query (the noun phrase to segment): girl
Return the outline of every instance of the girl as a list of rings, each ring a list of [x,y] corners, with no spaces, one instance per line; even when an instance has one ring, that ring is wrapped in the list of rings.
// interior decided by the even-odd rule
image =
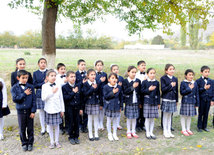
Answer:
[[[61,118],[63,117],[65,109],[64,108],[64,102],[61,87],[61,85],[55,83],[56,79],[56,72],[52,69],[50,69],[46,74],[46,78],[48,82],[42,85],[42,101],[46,102],[45,103],[44,109],[45,113],[45,123],[47,124],[48,128],[48,133],[49,131],[51,146],[50,144],[49,148],[52,149],[56,146],[56,148],[61,148],[61,146],[59,143],[59,124],[63,123]],[[53,129],[55,129],[55,144],[54,146],[54,142]]]
[[[123,91],[125,103],[125,115],[127,118],[127,138],[130,139],[133,137],[137,138],[139,137],[135,132],[136,124],[136,120],[139,116],[139,111],[140,93],[140,80],[135,77],[136,76],[137,68],[133,66],[129,66],[127,71],[128,75],[128,78],[123,81]],[[132,132],[131,129],[131,124],[132,126]]]
[[[154,125],[154,118],[158,118],[158,110],[160,107],[160,98],[159,83],[156,79],[155,81],[155,76],[156,72],[154,68],[150,68],[147,70],[147,74],[148,78],[142,82],[141,91],[141,92],[144,97],[144,103],[143,107],[144,111],[143,111],[145,119],[146,134],[146,138],[149,139],[156,139],[156,137],[153,133]]]
[[[121,109],[123,105],[123,97],[122,90],[121,86],[117,84],[118,78],[116,74],[111,72],[108,78],[109,83],[106,85],[105,85],[103,89],[104,101],[105,114],[107,118],[107,122],[106,124],[108,132],[108,139],[111,141],[116,140],[116,141],[120,139],[117,136],[117,119],[120,115]],[[113,123],[113,134],[112,136],[111,127],[111,120]]]
[[[16,68],[15,72],[12,72],[11,75],[11,87],[18,82],[17,77],[17,72],[20,70],[25,70],[26,63],[24,59],[25,58],[18,58],[16,61]],[[28,82],[27,83],[33,84],[33,80],[31,75],[32,74],[28,72],[29,78],[28,77]]]
[[[124,78],[123,77],[119,75],[119,66],[115,64],[112,64],[110,68],[111,72],[117,74],[118,78],[118,83],[117,81],[118,85],[122,86],[123,80],[124,82]],[[122,127],[120,125],[120,121],[121,113],[120,115],[117,119],[117,128],[118,130],[122,130]],[[123,111],[123,106],[122,109]]]
[[[163,113],[163,131],[164,129],[163,135],[167,138],[174,137],[174,136],[171,132],[171,122],[172,122],[171,118],[173,113],[177,111],[177,104],[176,104],[178,101],[178,82],[177,78],[173,76],[175,71],[175,67],[171,64],[166,64],[165,69],[165,75],[160,78],[161,82],[162,100],[161,109]]]
[[[196,112],[196,107],[198,107],[199,103],[199,93],[197,83],[193,81],[194,75],[194,74],[193,70],[189,69],[188,68],[185,72],[185,80],[181,82],[180,89],[180,93],[182,96],[181,109],[180,107],[181,123],[182,129],[181,133],[186,136],[193,135],[193,133],[190,129],[191,123],[191,117],[192,117],[198,114]]]
[[[102,60],[98,60],[95,62],[96,76],[96,80],[99,81],[100,81],[101,98],[102,98],[103,98],[103,91],[102,93],[104,85],[108,84],[107,83],[107,75],[104,71],[103,73],[103,68],[104,64]],[[99,119],[98,128],[98,129],[103,131],[104,129],[103,122],[104,116],[103,101],[102,99],[100,101],[100,106],[101,104],[98,118]]]
[[[98,81],[96,81],[96,74],[95,70],[91,69],[90,68],[87,72],[87,76],[88,80],[83,84],[83,93],[85,100],[85,110],[87,115],[88,113],[88,122],[89,140],[91,141],[95,140],[97,141],[99,140],[98,129],[98,119],[100,104],[99,106],[100,100],[100,82]],[[92,122],[94,118],[94,124],[95,138],[93,137],[92,128]]]
[[[42,85],[46,83],[47,82],[46,77],[47,68],[46,70],[47,62],[45,58],[40,58],[38,61],[39,70],[35,71],[33,74],[33,83],[34,87],[36,90],[36,101],[37,109],[39,109],[39,115],[41,127],[41,135],[44,135],[46,131],[45,126],[45,117],[44,104],[45,104],[41,99],[41,91]]]

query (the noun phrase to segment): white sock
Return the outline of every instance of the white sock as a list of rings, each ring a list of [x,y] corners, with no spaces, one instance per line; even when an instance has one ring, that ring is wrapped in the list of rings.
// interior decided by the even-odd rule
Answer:
[[[168,116],[166,112],[163,112],[163,127],[164,133],[168,132],[168,126],[167,128],[168,124],[168,119],[167,121],[168,117]]]
[[[187,116],[187,131],[189,131],[191,126],[191,116]]]
[[[186,119],[186,116],[181,115],[180,118],[181,116],[181,121],[182,131],[186,131],[185,123]]]
[[[149,131],[151,136],[154,136],[153,132],[154,126],[154,118],[150,118],[150,131]]]
[[[3,117],[1,118],[0,119],[0,135],[3,135],[3,131],[4,123]]]
[[[98,124],[99,122],[98,115],[93,115],[94,117],[94,125],[95,137],[99,137],[98,132]]]
[[[149,118],[145,118],[145,123],[146,133],[147,137],[150,137],[150,119]]]
[[[88,115],[88,126],[89,138],[93,138],[92,127],[93,116],[92,115]]]
[[[131,133],[131,119],[128,119],[127,117],[127,133]]]
[[[59,125],[55,125],[57,126],[54,126],[55,132],[55,141],[56,145],[59,144]]]
[[[103,124],[104,116],[104,109],[102,109],[101,111],[100,109],[99,116],[99,128],[104,128]]]
[[[106,123],[108,134],[112,134],[111,129],[111,118],[109,117],[107,117],[107,122]]]
[[[53,129],[54,126],[50,125],[48,125],[49,133],[50,138],[50,142],[53,146],[54,142]]]
[[[132,123],[132,133],[133,133],[137,132],[135,131],[136,125],[136,119],[131,119]]]
[[[121,126],[120,125],[120,122],[121,112],[118,118],[117,116],[117,127]]]
[[[167,129],[168,133],[172,134],[171,133],[171,119],[172,113],[168,113],[167,118]]]
[[[41,127],[41,132],[45,132],[45,111],[41,109],[39,111],[39,115]]]
[[[116,135],[117,135],[117,118],[113,118],[113,134]]]

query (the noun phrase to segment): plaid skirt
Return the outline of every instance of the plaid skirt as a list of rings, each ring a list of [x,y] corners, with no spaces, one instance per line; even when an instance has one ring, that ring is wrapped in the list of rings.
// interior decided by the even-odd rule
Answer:
[[[85,107],[85,113],[89,115],[98,115],[100,110],[100,105],[96,104],[86,104]]]
[[[36,98],[36,103],[37,109],[44,109],[44,104],[45,106],[44,100],[43,102],[41,98]]]
[[[144,102],[143,109],[143,116],[146,118],[158,118],[159,117],[158,112],[158,106],[157,105],[145,104]]]
[[[194,104],[183,104],[182,102],[180,110],[180,115],[190,116],[194,116],[197,115],[196,109]]]
[[[164,112],[173,113],[177,111],[177,109],[176,102],[164,101],[162,101],[161,108],[162,111]]]
[[[120,115],[120,111],[116,111],[108,110],[106,108],[105,112],[105,116],[108,117],[112,117],[110,118],[115,117],[119,117]]]
[[[138,103],[135,103],[131,104],[125,105],[125,109],[124,113],[127,118],[130,119],[137,119],[139,116],[139,107]]]
[[[62,123],[62,119],[60,115],[60,113],[50,114],[46,112],[45,113],[45,123],[48,125],[58,125]]]

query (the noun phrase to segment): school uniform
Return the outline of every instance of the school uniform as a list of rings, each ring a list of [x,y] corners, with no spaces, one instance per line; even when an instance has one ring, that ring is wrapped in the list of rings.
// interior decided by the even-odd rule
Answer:
[[[194,116],[197,115],[196,108],[199,104],[199,95],[198,86],[196,82],[192,81],[190,82],[186,80],[185,80],[181,82],[180,89],[180,93],[182,96],[181,106],[180,111],[180,115],[190,116]],[[194,88],[192,90],[189,86],[189,84],[194,84]]]
[[[107,74],[104,72],[103,71],[99,72],[96,71],[96,81],[99,81],[100,85],[100,89],[101,93],[100,94],[101,96],[99,97],[103,98],[103,87],[108,83]],[[105,77],[106,78],[104,82],[101,82],[100,78],[102,77]],[[103,105],[103,100],[100,100],[100,105]]]
[[[66,78],[66,74],[62,75],[58,74],[56,76],[56,81],[54,82],[62,86],[66,84],[65,82],[64,82]]]
[[[140,95],[140,84],[141,84],[140,80],[135,78],[134,80],[133,78],[133,80],[128,77],[128,78],[124,80],[122,85],[123,89],[124,100],[125,104],[125,116],[129,119],[137,119],[139,116],[139,111]],[[133,85],[134,82],[138,82],[139,83],[138,87],[134,88]]]
[[[68,127],[69,139],[74,139],[79,137],[79,113],[81,108],[82,110],[82,107],[80,103],[80,87],[76,83],[72,85],[68,81],[62,88],[63,97],[66,108],[65,110],[67,115],[66,118],[67,116],[68,125],[67,123]],[[78,87],[78,92],[73,92],[74,87],[75,88]]]
[[[200,100],[198,112],[199,112],[198,119],[198,123],[197,125],[199,129],[205,129],[207,128],[208,114],[209,116],[210,102],[213,101],[214,101],[214,83],[212,79],[208,78],[200,77],[196,82],[198,86],[199,92],[199,96]],[[204,89],[205,84],[210,85],[210,88],[208,90]]]
[[[24,85],[17,83],[13,85],[12,89],[11,87],[12,99],[14,103],[15,101],[18,117],[18,121],[20,133],[20,138],[22,145],[22,146],[27,145],[33,145],[34,139],[34,119],[31,119],[30,116],[31,113],[35,113],[36,111],[36,104],[35,99],[36,101],[34,89],[33,85],[32,85],[28,83]],[[32,92],[30,95],[26,95],[24,92],[24,91],[29,88],[30,88]],[[27,132],[26,131],[27,128]],[[25,134],[27,133],[27,135]]]
[[[143,111],[145,119],[146,118],[158,118],[158,105],[160,105],[160,98],[159,83],[158,81],[154,79],[154,80],[147,79],[142,82],[141,88],[141,92],[144,98],[143,97],[144,102],[144,106],[143,104],[144,111]],[[149,91],[149,88],[151,85],[156,86],[156,89],[152,91]]]
[[[11,87],[18,82],[17,78],[17,74],[18,70],[16,71],[11,73]],[[28,76],[29,75],[27,83],[32,84],[33,84],[33,81],[32,76],[30,72],[28,72]]]
[[[0,78],[0,82],[2,82],[3,87],[1,91],[0,92],[0,119],[4,117],[2,116],[5,116],[9,114],[10,112],[10,111],[7,105],[7,90],[6,85],[3,79]]]

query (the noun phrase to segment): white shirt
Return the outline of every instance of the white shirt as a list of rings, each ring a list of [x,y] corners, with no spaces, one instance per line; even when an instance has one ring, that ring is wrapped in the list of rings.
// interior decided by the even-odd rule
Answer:
[[[191,82],[191,84],[194,84],[195,81],[194,80],[190,81],[189,81],[185,79],[184,81],[187,82]]]
[[[139,70],[136,74],[136,78],[138,78],[141,82],[142,84],[142,80],[143,81],[147,78],[147,74],[145,72],[145,76],[144,74],[140,74],[140,72]]]
[[[93,81],[95,82],[91,82],[89,79],[88,81],[89,85],[91,85],[93,84],[91,83],[96,84],[96,80]]]
[[[133,95],[133,103],[137,103],[137,97],[135,89],[134,88]],[[127,77],[129,84],[131,81],[135,82],[136,80],[136,78],[134,79],[133,80],[128,77],[128,79]]]
[[[40,69],[38,70],[41,72],[45,72],[47,69],[42,70]]]
[[[8,107],[7,106],[7,90],[6,85],[3,79],[0,78],[1,83],[2,81],[3,86],[2,91],[3,99],[2,104],[2,108]]]
[[[155,79],[151,80],[150,78],[147,78],[148,82],[153,81],[151,82],[157,81]]]
[[[47,83],[42,85],[42,90],[41,97],[43,102],[44,100],[45,104],[44,109],[47,113],[52,114],[56,113],[63,112],[65,111],[64,104],[63,96],[62,94],[61,85],[57,84],[55,86],[51,87],[50,84],[52,83],[48,82]],[[57,87],[58,89],[56,93],[53,93],[52,89],[54,88],[52,87]]]
[[[207,81],[208,83],[207,79],[204,79],[203,75],[202,77],[204,80],[207,85]]]
[[[66,77],[61,78],[62,75],[61,74],[57,74],[56,77],[56,82],[55,80],[56,84],[58,84],[62,86],[66,84],[64,81],[65,81]]]
[[[109,83],[107,84],[111,87],[117,88],[117,83],[113,86]]]
[[[167,75],[171,80],[173,77],[174,76]]]

